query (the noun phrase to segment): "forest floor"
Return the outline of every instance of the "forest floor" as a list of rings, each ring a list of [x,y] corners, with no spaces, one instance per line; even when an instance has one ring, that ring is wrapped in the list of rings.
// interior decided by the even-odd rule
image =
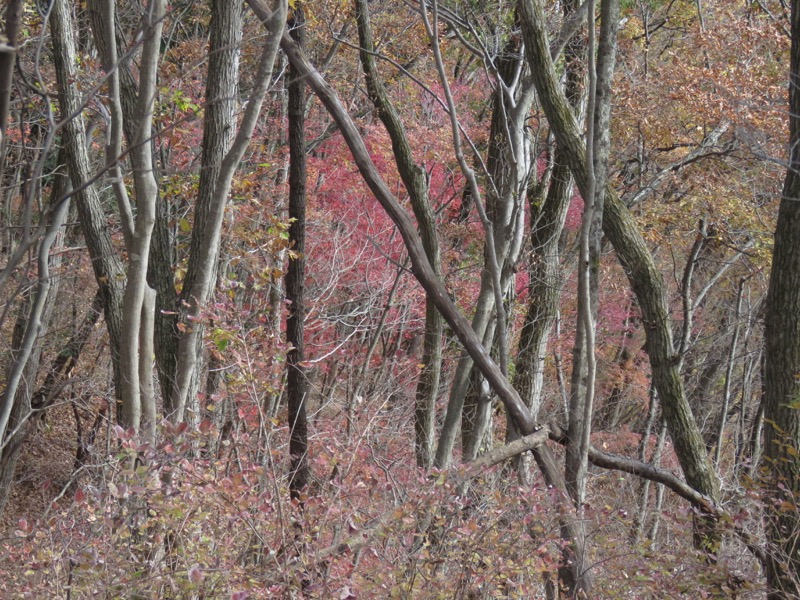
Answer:
[[[31,523],[37,521],[45,516],[53,503],[68,503],[72,501],[74,482],[80,479],[80,474],[75,475],[76,455],[78,446],[75,410],[71,403],[66,402],[51,408],[33,430],[25,442],[16,468],[15,481],[5,510],[0,517],[0,535],[11,535],[21,518]],[[81,430],[85,439],[103,404],[100,399],[95,399],[90,406],[83,406],[77,409],[81,419]],[[96,443],[105,444],[107,428],[103,426],[97,433]]]

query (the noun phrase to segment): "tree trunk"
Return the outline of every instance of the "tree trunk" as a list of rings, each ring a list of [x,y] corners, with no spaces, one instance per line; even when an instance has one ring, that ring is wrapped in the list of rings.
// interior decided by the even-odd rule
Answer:
[[[550,332],[555,322],[562,283],[559,241],[566,218],[572,191],[572,179],[570,171],[562,159],[560,151],[556,149],[550,185],[542,206],[531,206],[531,212],[535,225],[531,233],[531,243],[533,254],[531,262],[528,306],[521,331],[514,384],[537,420],[541,398],[545,362]]]
[[[441,261],[435,216],[430,202],[427,178],[424,168],[416,163],[400,115],[392,103],[378,72],[375,58],[368,4],[367,0],[356,0],[356,9],[360,46],[360,57],[370,98],[391,139],[396,163],[412,206],[425,253],[437,277],[441,277]],[[438,393],[441,370],[443,321],[431,297],[426,296],[425,323],[421,372],[418,379],[415,397],[415,453],[418,466],[426,469],[431,467],[433,460],[433,445],[435,430],[435,405]]]
[[[4,172],[3,165],[7,146],[6,135],[15,63],[19,32],[22,22],[23,0],[10,0],[6,2],[4,41],[5,48],[0,53],[0,178]]]
[[[16,421],[27,418],[30,411],[31,388],[35,383],[41,349],[36,347],[36,343],[49,327],[49,315],[53,300],[51,289],[53,282],[50,272],[50,252],[53,246],[63,234],[61,228],[69,209],[69,201],[60,201],[63,192],[69,189],[67,184],[55,184],[50,204],[54,209],[45,235],[39,245],[37,256],[38,278],[29,309],[19,322],[23,329],[18,344],[14,344],[4,389],[0,401],[0,441],[6,440],[13,413],[17,413]],[[23,376],[28,373],[27,381]],[[55,259],[60,263],[60,257]],[[26,389],[20,390],[21,385]]]
[[[106,163],[112,173],[115,195],[124,202],[121,174],[121,135],[123,132],[129,148],[133,146],[136,133],[138,85],[131,70],[132,57],[119,56],[118,48],[125,42],[115,13],[116,3],[112,0],[90,0],[87,4],[94,41],[109,77],[110,89],[110,110],[115,116],[109,143],[106,149]],[[173,243],[169,229],[169,206],[165,200],[159,199],[156,204],[155,219],[151,239],[147,275],[148,285],[156,291],[156,305],[154,317],[154,336],[157,341],[154,345],[162,398],[169,399],[174,382],[178,335],[176,327],[179,307],[172,268],[174,261]],[[121,206],[121,215],[124,220],[131,211]],[[157,162],[153,155],[153,171],[157,171]],[[152,155],[155,144],[154,138],[150,142]]]
[[[650,480],[646,479],[640,482],[639,493],[639,505],[629,537],[631,543],[636,544],[640,542],[643,536],[646,524],[649,502]],[[643,463],[647,461],[647,454],[649,443],[656,417],[657,412],[657,399],[654,387],[651,384],[649,392],[649,400],[648,413],[644,425],[637,453],[639,461]]]
[[[238,97],[240,48],[242,36],[242,7],[239,3],[214,0],[211,5],[210,48],[206,86],[200,178],[186,275],[180,297],[181,306],[197,306],[198,310],[202,308],[215,287],[219,254],[221,220],[228,194],[220,198],[215,189],[220,173],[223,158],[232,146],[236,132],[235,124],[239,103]],[[180,336],[179,353],[175,360],[175,371],[173,376],[178,385],[173,387],[171,396],[165,399],[165,412],[172,420],[183,421],[186,402],[193,403],[197,390],[200,375],[198,366],[202,352],[203,329],[202,320],[182,321],[185,328]],[[210,215],[220,202],[223,208],[219,210],[220,226],[210,222]]]
[[[497,87],[493,96],[486,167],[490,180],[486,195],[486,214],[491,224],[491,235],[486,235],[484,246],[484,270],[493,277],[493,256],[488,245],[494,241],[494,254],[500,274],[500,295],[495,292],[495,284],[480,287],[494,311],[493,320],[484,333],[484,346],[495,354],[501,367],[508,362],[508,319],[504,310],[497,310],[508,296],[511,275],[524,242],[524,217],[527,195],[527,183],[534,163],[529,143],[524,137],[520,109],[526,114],[533,96],[529,81],[523,86],[515,84],[515,79],[524,62],[521,52],[521,40],[514,35],[506,44],[502,52],[495,60]],[[473,371],[471,386],[467,390],[462,420],[462,461],[472,461],[487,445],[486,440],[491,438],[490,428],[492,407],[491,398],[481,375]],[[514,102],[509,101],[509,94],[515,98]]]
[[[77,58],[74,42],[74,29],[70,8],[65,0],[54,0],[50,16],[54,63],[59,99],[61,118],[64,122],[62,132],[62,143],[73,188],[73,197],[96,279],[103,298],[103,311],[110,342],[116,398],[120,401],[122,388],[119,355],[122,325],[122,302],[124,287],[124,271],[111,240],[107,225],[107,220],[100,203],[95,185],[88,183],[92,176],[86,148],[85,123],[82,113],[82,104],[75,87]]]
[[[723,392],[723,403],[716,434],[716,448],[714,454],[714,460],[715,464],[719,465],[721,459],[724,440],[724,433],[730,407],[731,388],[738,341],[739,336],[741,311],[745,280],[741,279],[739,283],[737,295],[737,300],[733,322],[733,332],[727,359],[726,374]]]
[[[771,496],[766,499],[768,514],[767,534],[770,548],[767,576],[770,600],[785,600],[800,597],[800,514],[797,509],[800,492],[800,360],[800,0],[793,0],[791,4],[791,63],[789,93],[790,155],[775,231],[773,256],[765,319],[764,434],[764,468],[768,471],[767,488]]]
[[[533,163],[528,142],[524,134],[525,119],[533,99],[533,90],[527,81],[522,85],[515,84],[515,75],[521,66],[520,41],[512,38],[507,44],[501,58],[496,59],[497,90],[492,100],[492,115],[486,168],[490,183],[487,187],[487,205],[484,211],[482,197],[475,185],[469,184],[469,197],[476,207],[484,226],[484,268],[481,274],[481,284],[472,321],[473,331],[483,340],[487,353],[493,348],[502,370],[507,376],[507,333],[508,323],[502,301],[513,278],[513,271],[523,245],[524,233],[526,186]],[[480,400],[481,374],[473,374],[473,360],[466,351],[458,363],[437,448],[435,463],[438,468],[446,468],[450,463],[460,423],[462,427],[462,461],[475,459],[489,422],[490,402]],[[493,332],[488,333],[492,318],[496,321]],[[461,415],[465,410],[471,416],[464,422]],[[515,98],[514,102],[510,101],[507,94]]]
[[[130,153],[137,210],[127,242],[128,262],[127,282],[123,302],[122,334],[120,351],[122,398],[118,420],[123,427],[139,430],[144,402],[142,391],[151,387],[151,381],[143,382],[139,374],[152,379],[152,357],[143,355],[144,345],[140,337],[142,322],[152,322],[150,315],[145,314],[149,307],[145,301],[150,289],[146,279],[150,248],[150,244],[155,221],[158,192],[158,187],[154,170],[151,140],[153,129],[153,117],[163,21],[166,10],[166,0],[150,0],[147,6],[142,27],[143,43],[139,69],[139,94],[136,106],[134,135]]]
[[[551,330],[556,321],[562,282],[562,269],[559,250],[564,226],[574,187],[573,178],[560,148],[555,144],[548,180],[546,196],[541,199],[543,180],[529,196],[532,229],[530,234],[533,256],[529,268],[529,294],[528,307],[520,334],[519,350],[516,363],[515,385],[537,420],[541,401],[546,354]],[[579,120],[585,104],[584,76],[581,68],[585,52],[585,42],[578,39],[572,39],[566,42],[564,49],[565,73],[564,82],[565,94]],[[564,3],[564,17],[569,20],[575,17],[576,1]],[[518,434],[510,421],[507,426],[507,440],[514,439]],[[518,461],[518,469],[523,465]]]
[[[452,459],[452,454],[462,421],[465,400],[469,391],[470,380],[474,363],[471,355],[468,351],[464,351],[457,365],[451,389],[443,425],[438,442],[434,464],[437,468],[444,469],[450,466]],[[471,323],[471,327],[476,337],[483,340],[492,315],[494,300],[490,275],[484,270],[481,274],[481,285]]]
[[[140,354],[139,361],[139,372],[141,403],[141,421],[143,437],[155,446],[158,421],[158,411],[156,403],[154,378],[153,373],[153,360],[155,355],[154,338],[155,313],[156,309],[156,291],[148,286],[144,289],[144,297],[142,303],[142,315],[139,333]]]
[[[287,381],[288,423],[290,431],[289,455],[291,460],[289,486],[291,498],[299,500],[308,480],[308,447],[307,404],[309,392],[307,369],[305,365],[304,329],[306,310],[304,297],[305,289],[306,182],[307,176],[305,142],[305,117],[306,99],[305,86],[302,76],[291,65],[289,70],[288,99],[289,145],[290,156],[289,169],[289,238],[293,242],[286,279],[286,297],[289,305],[286,329],[286,336],[290,349],[287,355]],[[294,9],[289,24],[292,37],[301,49],[305,47],[306,27],[304,10],[299,3]]]
[[[43,347],[41,341],[49,328],[52,311],[59,288],[59,279],[51,274],[51,268],[61,264],[61,254],[51,257],[51,251],[54,245],[60,245],[63,238],[62,224],[69,211],[69,201],[60,201],[70,191],[69,180],[57,175],[51,193],[50,206],[54,208],[47,231],[40,243],[37,254],[38,281],[28,297],[23,300],[17,324],[14,329],[5,388],[0,399],[0,490],[0,515],[4,509],[11,491],[16,463],[29,430],[28,423],[37,399],[34,389],[39,371]],[[59,163],[63,165],[64,153],[62,149]]]

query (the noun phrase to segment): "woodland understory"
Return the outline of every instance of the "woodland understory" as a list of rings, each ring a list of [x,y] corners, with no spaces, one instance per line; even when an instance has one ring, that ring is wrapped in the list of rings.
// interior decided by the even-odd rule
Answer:
[[[0,598],[322,598],[520,599],[731,598],[800,599],[800,101],[800,0],[5,0],[0,62]]]

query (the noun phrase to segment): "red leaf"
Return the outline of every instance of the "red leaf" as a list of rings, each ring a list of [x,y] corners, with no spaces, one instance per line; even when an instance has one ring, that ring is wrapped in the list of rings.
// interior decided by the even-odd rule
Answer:
[[[199,583],[203,580],[204,576],[201,570],[196,566],[189,569],[188,575],[191,582],[195,583]]]

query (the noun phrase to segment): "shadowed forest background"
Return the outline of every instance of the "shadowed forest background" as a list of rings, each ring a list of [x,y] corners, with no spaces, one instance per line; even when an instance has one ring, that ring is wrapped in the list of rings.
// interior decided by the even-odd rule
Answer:
[[[0,564],[0,595],[9,598],[738,598],[799,599],[800,585],[800,92],[800,0],[291,0],[6,0],[0,48]]]

